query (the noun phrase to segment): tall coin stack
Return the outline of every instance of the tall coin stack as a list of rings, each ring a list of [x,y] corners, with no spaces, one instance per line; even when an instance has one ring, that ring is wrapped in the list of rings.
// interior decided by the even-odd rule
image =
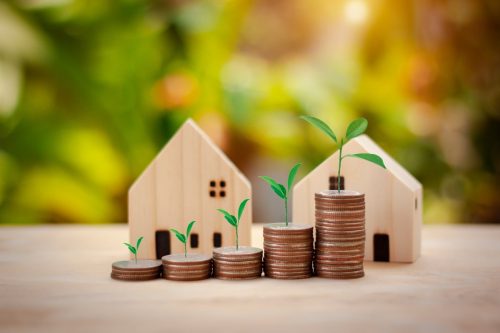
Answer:
[[[161,271],[161,262],[158,260],[131,260],[129,261],[121,261],[113,263],[112,266],[111,278],[118,280],[133,281],[143,281],[156,279],[160,277]]]
[[[258,248],[243,246],[239,246],[239,248],[233,247],[224,247],[213,249],[214,271],[214,276],[219,279],[228,280],[245,280],[259,278],[262,274],[262,250]]]
[[[312,273],[313,243],[313,227],[309,225],[290,224],[286,227],[284,223],[269,224],[264,226],[264,271],[266,276],[278,279],[301,279],[311,277]]]
[[[317,276],[326,278],[343,279],[359,278],[364,276],[363,262],[364,258],[365,236],[365,201],[364,194],[353,191],[339,191],[324,191],[315,194],[316,240],[315,271]]]
[[[163,277],[168,280],[181,281],[193,281],[207,279],[211,277],[212,269],[212,258],[208,256],[199,254],[187,254],[187,257],[183,254],[173,254],[162,257],[163,267]]]

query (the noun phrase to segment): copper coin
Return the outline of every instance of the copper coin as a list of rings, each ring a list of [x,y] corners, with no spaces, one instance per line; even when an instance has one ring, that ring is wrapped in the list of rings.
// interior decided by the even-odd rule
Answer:
[[[161,265],[161,261],[157,260],[137,260],[137,262],[134,260],[131,260],[127,261],[122,261],[114,262],[112,265],[112,269],[116,269],[124,271],[150,271],[156,269],[160,269]]]
[[[360,278],[364,276],[364,271],[359,271],[357,272],[344,273],[322,272],[316,272],[316,275],[319,277],[335,279],[349,279]]]
[[[116,274],[111,273],[111,275],[110,275],[112,279],[126,281],[145,281],[157,279],[161,276],[159,274],[155,275],[144,276],[140,276]]]
[[[172,255],[167,255],[162,257],[162,261],[165,265],[165,263],[169,264],[186,265],[199,264],[207,262],[209,262],[213,259],[211,257],[201,254],[187,254],[187,257],[183,254],[170,254]]]
[[[229,265],[234,266],[243,265],[258,264],[262,262],[262,258],[258,258],[258,259],[247,260],[235,261],[222,260],[216,259],[214,260],[214,264],[225,265]]]
[[[267,260],[281,261],[284,262],[303,262],[312,260],[313,256],[313,254],[312,253],[305,256],[283,256],[268,254],[264,257],[264,262]]]
[[[178,276],[168,276],[164,277],[165,279],[173,281],[196,281],[208,279],[210,278],[210,275],[205,275],[207,276],[196,276],[192,277]]]
[[[291,279],[289,280],[296,279],[306,279],[312,277],[312,274],[286,274],[272,273],[268,273],[264,276],[275,279]]]
[[[314,226],[302,224],[297,224],[291,223],[287,226],[283,223],[271,223],[273,224],[268,224],[264,226],[263,231],[264,229],[264,234],[303,234],[312,233],[313,227]]]
[[[209,269],[212,265],[210,262],[208,263],[201,264],[187,265],[182,265],[166,264],[162,267],[165,269],[176,270],[182,271],[199,270]]]
[[[230,276],[222,275],[216,276],[217,279],[224,280],[251,280],[259,278],[263,275],[261,274],[257,274],[259,275],[238,276]]]
[[[239,258],[244,257],[254,257],[258,256],[262,254],[262,249],[246,246],[239,246],[237,250],[236,247],[232,246],[228,247],[223,247],[215,248],[213,251],[213,255],[219,257],[235,257]]]
[[[334,190],[326,190],[324,191],[316,192],[314,197],[321,198],[325,197],[328,198],[334,198],[338,200],[343,200],[359,198],[364,198],[365,194],[356,191],[348,190],[340,190],[342,191]]]

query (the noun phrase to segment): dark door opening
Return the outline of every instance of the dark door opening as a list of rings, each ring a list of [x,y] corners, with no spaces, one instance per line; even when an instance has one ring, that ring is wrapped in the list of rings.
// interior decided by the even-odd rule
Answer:
[[[221,233],[217,232],[216,231],[213,235],[213,244],[214,248],[221,247],[222,245],[222,237]]]
[[[171,250],[170,233],[169,231],[156,231],[155,237],[156,245],[156,258],[160,260],[163,256],[171,254]]]
[[[329,177],[329,189],[332,190],[338,190],[338,177],[334,176],[330,176],[332,177]],[[344,190],[345,188],[345,181],[344,176],[340,176],[340,190]]]
[[[199,237],[197,233],[194,233],[190,235],[190,247],[193,248],[198,248],[199,246]]]
[[[389,262],[390,260],[390,254],[389,256],[390,251],[390,247],[389,238],[388,234],[374,234],[373,242],[374,260],[374,261],[385,262]]]

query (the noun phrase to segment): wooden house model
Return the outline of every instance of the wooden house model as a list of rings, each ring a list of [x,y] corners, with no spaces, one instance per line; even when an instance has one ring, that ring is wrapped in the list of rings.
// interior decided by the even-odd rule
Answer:
[[[138,237],[145,236],[137,256],[142,259],[156,259],[168,254],[183,252],[183,246],[169,229],[174,228],[184,233],[190,220],[197,220],[187,244],[188,251],[209,254],[216,247],[233,245],[235,241],[234,228],[228,224],[216,209],[223,208],[235,214],[241,201],[246,198],[251,198],[251,184],[227,157],[190,118],[180,128],[129,189],[128,198],[128,211],[130,240],[133,245]],[[239,228],[239,240],[241,245],[250,245],[252,206],[250,201],[247,206]]]
[[[422,210],[422,185],[406,170],[385,152],[367,136],[365,135],[352,139],[344,147],[344,154],[359,153],[373,153],[383,157],[387,170],[369,162],[355,158],[347,158],[342,161],[342,176],[345,189],[353,190],[365,193],[366,220],[365,260],[400,262],[413,262],[420,256],[421,240]],[[294,222],[315,224],[315,212],[314,193],[328,189],[336,189],[336,177],[338,169],[338,150],[295,185],[293,192],[293,214]]]

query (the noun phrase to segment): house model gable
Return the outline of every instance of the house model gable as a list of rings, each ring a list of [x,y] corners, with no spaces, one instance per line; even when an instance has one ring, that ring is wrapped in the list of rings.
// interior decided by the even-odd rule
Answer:
[[[197,221],[187,245],[191,252],[211,254],[213,247],[233,245],[235,241],[234,229],[226,223],[222,216],[216,209],[222,208],[235,213],[241,201],[251,197],[251,184],[228,158],[190,118],[181,127],[129,189],[128,200],[130,239],[133,244],[139,236],[145,236],[137,257],[144,259],[155,259],[167,254],[183,252],[183,246],[169,230],[173,227],[183,233],[191,220]],[[240,245],[250,245],[250,233],[252,217],[252,207],[249,201],[239,229]]]
[[[363,135],[349,141],[344,147],[343,154],[364,153],[374,153],[383,158],[386,166],[386,170],[372,163],[356,158],[347,158],[342,161],[342,175],[344,179],[345,189],[358,191],[365,194],[366,216],[366,232],[365,259],[398,262],[413,262],[419,257],[420,253],[422,214],[422,186],[414,177],[367,136]],[[330,177],[336,177],[338,168],[338,150],[312,171],[295,186],[293,192],[293,222],[315,224],[315,212],[314,193],[329,189]]]

